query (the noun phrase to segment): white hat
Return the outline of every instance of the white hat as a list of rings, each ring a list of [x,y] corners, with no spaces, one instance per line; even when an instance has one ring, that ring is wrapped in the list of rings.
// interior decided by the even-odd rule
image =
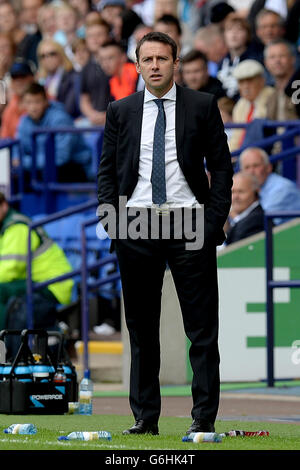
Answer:
[[[233,75],[237,80],[241,80],[261,75],[263,76],[265,70],[262,64],[255,60],[249,59],[248,59],[241,62],[235,67],[233,71]]]

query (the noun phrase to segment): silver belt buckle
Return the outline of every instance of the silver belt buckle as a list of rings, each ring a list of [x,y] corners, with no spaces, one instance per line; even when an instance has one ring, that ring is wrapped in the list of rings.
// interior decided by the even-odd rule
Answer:
[[[164,215],[169,215],[170,211],[170,207],[169,204],[164,203],[160,205],[153,204],[153,206],[152,206],[155,210],[157,215],[161,215],[166,216]]]

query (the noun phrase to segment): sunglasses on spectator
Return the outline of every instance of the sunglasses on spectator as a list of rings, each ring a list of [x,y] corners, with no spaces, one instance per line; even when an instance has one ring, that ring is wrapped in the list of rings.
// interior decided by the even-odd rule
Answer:
[[[43,53],[39,55],[40,60],[41,59],[44,59],[50,57],[54,57],[58,55],[59,54],[55,51],[51,51],[47,53]]]

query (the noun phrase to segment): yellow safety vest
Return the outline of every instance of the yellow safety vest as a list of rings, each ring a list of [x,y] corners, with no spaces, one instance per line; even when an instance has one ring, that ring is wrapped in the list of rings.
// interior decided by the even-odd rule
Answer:
[[[29,229],[28,225],[32,222],[29,218],[18,212],[13,209],[9,209],[0,229],[0,282],[10,282],[16,280],[25,280],[27,276],[27,260]],[[33,282],[41,282],[49,280],[72,271],[72,267],[68,261],[64,252],[52,239],[50,239],[42,227],[38,227],[31,232],[32,266],[32,278]],[[74,283],[71,278],[64,281],[51,284],[48,287],[60,304],[70,304],[72,291]]]

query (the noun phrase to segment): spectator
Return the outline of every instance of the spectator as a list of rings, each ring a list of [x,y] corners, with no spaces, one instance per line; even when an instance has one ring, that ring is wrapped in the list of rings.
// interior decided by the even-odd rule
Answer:
[[[206,56],[201,52],[196,50],[192,50],[183,57],[181,61],[181,70],[184,84],[189,88],[200,91],[210,93],[215,95],[217,99],[226,96],[225,92],[220,81],[216,78],[209,75]]]
[[[72,63],[66,55],[63,47],[58,43],[52,39],[43,39],[38,46],[38,55],[39,67],[37,73],[37,81],[44,86],[49,99],[53,100],[57,100],[68,104],[69,111],[76,105],[72,102],[77,99],[74,95],[74,91],[65,85],[71,83],[71,86],[75,86],[75,73]]]
[[[17,135],[20,141],[23,152],[23,167],[29,172],[29,178],[32,167],[32,134],[35,129],[43,127],[46,128],[55,128],[73,126],[73,120],[66,112],[62,104],[57,102],[52,102],[48,100],[44,87],[37,83],[32,83],[25,92],[23,102],[27,114],[22,119],[19,126]],[[90,166],[91,154],[83,139],[80,135],[71,133],[58,133],[55,137],[55,161],[57,181],[62,182],[82,182],[92,178]],[[45,167],[45,142],[48,134],[42,134],[37,137],[36,166],[39,171],[39,175],[41,178],[43,168]]]
[[[34,80],[34,74],[35,72],[31,64],[21,59],[17,59],[13,64],[10,70],[11,83],[9,89],[10,99],[3,112],[1,130],[1,138],[15,138],[20,119],[25,114],[25,110],[22,101],[24,93],[27,88]]]
[[[276,173],[272,172],[272,166],[269,160],[268,154],[262,149],[254,147],[249,147],[240,154],[240,164],[241,170],[255,175],[259,183],[260,188],[259,192],[260,202],[265,212],[290,211],[300,211],[300,191],[294,182]],[[286,221],[288,219],[281,218],[277,218],[273,220],[276,225]]]
[[[277,13],[273,11],[265,9],[263,9],[257,14],[255,22],[255,27],[256,35],[260,41],[262,49],[272,42],[278,39],[283,39],[285,32],[285,28],[284,26],[285,22],[283,18]]]
[[[237,101],[239,97],[238,83],[233,74],[235,67],[244,60],[249,59],[258,60],[258,54],[255,53],[251,45],[251,33],[250,26],[246,19],[239,17],[237,14],[233,13],[227,16],[224,25],[224,35],[225,43],[228,49],[228,53],[219,64],[217,76],[222,83],[224,89],[228,97]]]
[[[57,30],[52,38],[57,42],[63,47],[66,54],[69,59],[73,64],[72,42],[78,37],[77,32],[79,15],[77,10],[70,5],[66,3],[61,3],[56,8],[56,18]]]
[[[87,125],[101,126],[105,124],[107,106],[110,100],[110,96],[109,77],[106,76],[98,62],[97,57],[100,47],[106,42],[110,41],[110,27],[108,23],[100,18],[86,23],[86,43],[91,55],[90,60],[83,69],[81,73],[81,81],[80,106],[81,112],[85,118]]]
[[[143,25],[141,18],[131,9],[124,9],[118,18],[115,22],[113,31],[113,35],[116,41],[120,42],[126,51],[128,52],[128,48],[133,38],[134,32],[139,25]]]
[[[178,0],[155,0],[154,5],[154,22],[159,18],[166,14],[169,15],[177,16],[178,12]]]
[[[16,46],[21,43],[27,33],[19,27],[18,20],[18,16],[13,6],[10,2],[6,1],[0,4],[0,29],[1,33],[9,33]]]
[[[208,66],[209,72],[211,76],[216,76],[219,62],[225,57],[228,52],[228,49],[225,42],[223,33],[218,26],[211,24],[201,28],[195,33],[194,44],[194,48],[203,52],[206,56],[208,60]]]
[[[300,104],[296,104],[297,100],[293,100],[292,96],[295,91],[293,84],[295,80],[299,80],[300,76],[299,70],[296,70],[296,57],[294,49],[289,43],[282,39],[280,39],[269,44],[265,49],[265,65],[274,80],[274,85],[277,93],[273,95],[268,102],[268,111],[267,115],[270,119],[283,121],[293,119],[299,119],[300,115]]]
[[[138,74],[135,65],[129,62],[125,52],[120,43],[113,40],[102,45],[99,50],[98,56],[100,65],[105,74],[110,77],[109,83],[110,85],[110,95],[116,100],[123,98],[135,92],[138,78]]]
[[[100,13],[102,18],[110,25],[111,30],[113,30],[116,24],[118,26],[119,22],[119,18],[126,8],[126,2],[123,0],[101,0],[99,3],[97,8]]]
[[[77,71],[81,71],[88,62],[89,62],[90,58],[90,53],[86,43],[86,40],[83,38],[77,38],[72,44],[72,49],[74,60],[74,69]]]
[[[233,123],[250,123],[255,119],[259,118],[262,119],[267,117],[267,103],[270,98],[276,91],[271,87],[265,85],[264,68],[259,62],[249,59],[243,61],[236,66],[233,73],[238,82],[240,97],[233,109]],[[238,150],[244,142],[244,139],[246,135],[246,130],[242,129],[234,129],[229,142],[230,151]]]
[[[53,38],[54,34],[57,29],[56,14],[56,7],[52,4],[46,4],[39,8],[37,18],[38,28],[40,31],[43,39]]]
[[[227,236],[225,245],[229,245],[233,243],[251,236],[264,230],[264,213],[260,203],[258,194],[259,190],[259,184],[257,179],[254,175],[244,172],[238,172],[233,176],[232,197],[232,202],[231,215],[234,215],[229,220],[229,228],[226,234]]]
[[[26,289],[28,239],[29,231],[28,227],[31,222],[29,218],[10,207],[4,195],[0,192],[0,324],[0,331],[4,328],[15,329],[23,329],[27,327]],[[67,273],[72,270],[70,265],[64,253],[59,246],[50,239],[41,226],[31,232],[31,244],[33,254],[32,267],[32,282],[43,282]],[[72,278],[50,285],[37,291],[33,296],[34,316],[34,328],[56,329],[56,308],[58,304],[70,304],[73,285]],[[21,305],[18,310],[16,306],[16,298],[21,300]],[[9,314],[13,301],[15,305],[14,311]]]
[[[177,17],[169,14],[165,14],[158,18],[155,22],[153,26],[153,31],[162,32],[169,35],[176,42],[178,50],[178,56],[180,57],[182,54],[182,44],[181,40],[182,36],[182,30],[180,22]]]
[[[87,16],[92,10],[92,4],[91,0],[69,0],[69,4],[77,11],[77,34],[80,38],[84,38],[85,36],[85,24]]]
[[[25,30],[27,34],[26,35],[19,45],[17,53],[17,56],[33,62],[37,66],[37,49],[38,45],[42,38],[42,35],[38,23],[38,15],[39,9],[44,5],[44,0],[21,0],[21,8],[19,17],[20,21],[21,28]]]

